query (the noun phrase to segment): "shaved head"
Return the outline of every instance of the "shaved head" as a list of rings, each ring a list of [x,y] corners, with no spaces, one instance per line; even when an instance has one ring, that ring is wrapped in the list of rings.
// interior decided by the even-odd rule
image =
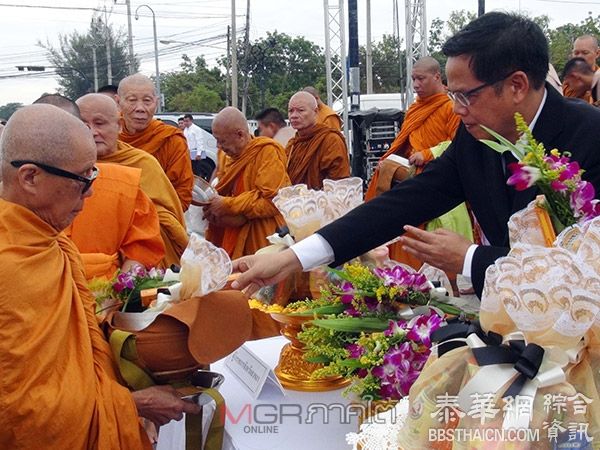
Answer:
[[[63,110],[76,117],[80,118],[80,112],[78,107],[73,100],[59,94],[45,94],[33,102],[33,104],[46,104],[55,106]]]
[[[577,38],[574,43],[573,47],[572,56],[577,57],[583,58],[586,62],[586,63],[592,67],[596,66],[596,61],[600,56],[600,51],[597,38],[592,35],[584,35]]]
[[[82,119],[92,132],[97,149],[98,158],[101,159],[117,151],[118,145],[118,137],[121,130],[120,116],[117,104],[108,96],[101,94],[88,94],[80,98],[76,102],[80,109]]]
[[[317,111],[318,105],[317,101],[313,95],[306,91],[301,91],[294,94],[290,99],[288,105],[288,116],[292,127],[301,133],[314,127],[317,122]]]
[[[310,93],[313,97],[318,98],[320,98],[319,92],[315,87],[311,86],[306,86],[302,91]]]
[[[122,79],[118,86],[117,92],[120,97],[126,95],[127,91],[133,87],[136,86],[140,87],[141,86],[149,88],[155,96],[155,86],[150,78],[140,73],[136,73]]]
[[[115,102],[108,96],[100,93],[96,94],[92,93],[80,97],[76,102],[83,117],[84,111],[88,112],[93,111],[100,111],[108,116],[118,121],[120,118],[119,110]]]
[[[428,56],[424,56],[414,63],[413,68],[422,69],[426,71],[430,72],[434,74],[436,73],[441,74],[441,68],[439,63],[435,58]]]
[[[158,100],[152,80],[146,76],[138,73],[125,78],[120,82],[118,87],[119,105],[122,112],[125,129],[129,134],[134,134],[142,132],[146,130],[152,121],[158,106]]]
[[[217,141],[217,146],[229,156],[233,158],[237,158],[244,151],[251,139],[247,121],[244,115],[237,108],[231,107],[226,107],[219,112],[212,121],[212,132]]]

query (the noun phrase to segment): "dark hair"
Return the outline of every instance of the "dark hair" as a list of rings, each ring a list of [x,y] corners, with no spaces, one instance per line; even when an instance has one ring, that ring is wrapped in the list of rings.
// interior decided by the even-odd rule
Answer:
[[[281,112],[276,108],[267,108],[257,113],[254,120],[265,122],[263,123],[275,123],[283,127],[286,125],[285,120]]]
[[[184,119],[183,115],[182,117],[180,117],[178,118],[178,122],[181,121],[185,120]]]
[[[543,86],[548,71],[549,59],[548,43],[540,27],[531,20],[521,15],[496,12],[492,12],[483,15],[471,22],[446,41],[441,51],[448,57],[467,55],[471,57],[470,66],[476,78],[483,82],[492,83],[500,81],[515,71],[519,70],[524,72],[528,77],[534,89],[539,89]]]
[[[118,88],[116,85],[110,84],[108,84],[101,87],[97,90],[97,93],[105,93],[118,94]]]
[[[188,119],[193,121],[193,116],[190,114],[186,114],[182,117],[185,119]]]
[[[589,75],[594,73],[593,69],[589,65],[582,57],[576,57],[571,59],[566,63],[562,73],[562,77],[563,79],[569,75],[574,72],[580,73],[585,75]]]

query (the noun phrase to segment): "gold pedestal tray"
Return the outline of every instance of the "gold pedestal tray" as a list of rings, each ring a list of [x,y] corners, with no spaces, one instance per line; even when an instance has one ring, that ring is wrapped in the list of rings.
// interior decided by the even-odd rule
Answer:
[[[350,384],[351,380],[345,378],[341,376],[335,376],[318,379],[311,379],[311,375],[314,371],[323,367],[323,364],[311,363],[304,359],[305,350],[303,344],[298,340],[297,335],[302,329],[303,325],[314,318],[311,316],[294,316],[285,314],[271,313],[272,318],[283,325],[281,334],[291,342],[282,348],[280,355],[279,362],[274,371],[279,380],[284,387],[289,389],[301,391],[324,391],[335,390]]]

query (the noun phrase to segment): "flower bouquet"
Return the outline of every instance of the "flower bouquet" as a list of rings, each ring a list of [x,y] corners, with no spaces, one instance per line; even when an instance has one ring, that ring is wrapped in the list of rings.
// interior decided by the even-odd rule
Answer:
[[[543,144],[536,141],[531,131],[521,115],[516,112],[515,117],[517,130],[520,134],[519,140],[514,144],[497,133],[485,127],[482,128],[499,141],[482,140],[486,145],[500,153],[509,151],[517,158],[519,162],[509,164],[508,168],[512,174],[507,180],[507,184],[514,186],[516,190],[521,191],[536,185],[544,196],[544,200],[537,202],[537,206],[545,211],[551,223],[551,229],[547,226],[545,217],[538,212],[540,224],[545,236],[548,247],[554,240],[555,236],[567,228],[600,215],[600,203],[595,198],[595,191],[592,184],[582,179],[583,171],[576,161],[571,161],[569,152],[560,153],[557,149],[553,149],[548,153]]]

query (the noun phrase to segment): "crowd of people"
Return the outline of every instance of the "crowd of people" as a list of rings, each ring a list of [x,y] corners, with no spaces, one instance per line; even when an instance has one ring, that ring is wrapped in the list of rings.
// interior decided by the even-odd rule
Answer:
[[[309,86],[289,98],[288,125],[281,111],[270,107],[257,115],[259,137],[251,134],[246,117],[236,108],[226,107],[213,118],[212,133],[219,149],[217,165],[210,176],[218,195],[200,206],[208,225],[205,237],[228,253],[240,275],[232,286],[249,292],[326,263],[334,267],[402,235],[390,249],[392,259],[418,267],[424,262],[471,280],[475,292],[480,296],[487,267],[509,251],[507,222],[511,214],[525,207],[537,194],[535,187],[518,192],[505,184],[512,155],[494,153],[478,140],[489,137],[482,124],[514,142],[518,138],[513,117],[519,112],[545,147],[569,151],[585,172],[583,176],[600,191],[600,109],[600,77],[598,40],[592,36],[581,36],[574,42],[573,57],[564,67],[562,86],[546,81],[550,65],[547,42],[540,28],[528,18],[504,13],[488,13],[466,25],[444,44],[446,84],[438,61],[425,56],[414,65],[412,74],[417,101],[409,107],[399,133],[382,160],[398,154],[415,166],[415,175],[398,183],[378,169],[368,187],[365,204],[286,250],[273,254],[256,256],[255,252],[268,245],[267,237],[286,223],[272,201],[282,187],[300,184],[319,190],[324,180],[350,177],[349,153],[339,116],[322,102],[316,89]],[[177,128],[154,118],[158,101],[152,81],[141,73],[125,77],[118,85],[72,100],[57,94],[41,96],[34,104],[20,108],[0,131],[0,254],[2,291],[0,295],[0,370],[3,380],[0,386],[0,448],[150,448],[150,444],[136,417],[142,416],[159,425],[200,410],[197,405],[181,400],[174,389],[166,385],[132,392],[122,386],[112,353],[94,315],[94,299],[86,284],[95,277],[109,278],[135,267],[167,267],[178,263],[188,241],[184,213],[191,205],[195,173],[206,156],[201,135],[190,114],[183,115]],[[460,220],[436,220],[460,207]]]

